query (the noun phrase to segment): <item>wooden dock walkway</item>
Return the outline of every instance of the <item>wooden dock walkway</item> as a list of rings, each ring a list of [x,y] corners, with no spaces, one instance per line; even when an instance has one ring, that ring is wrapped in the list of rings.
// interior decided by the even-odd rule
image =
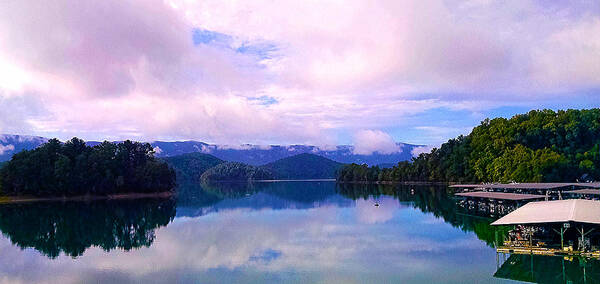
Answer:
[[[539,247],[513,247],[501,246],[496,249],[498,253],[521,254],[545,255],[566,256],[577,256],[589,258],[595,258],[600,259],[600,251],[586,252],[576,251],[572,251],[556,249]]]

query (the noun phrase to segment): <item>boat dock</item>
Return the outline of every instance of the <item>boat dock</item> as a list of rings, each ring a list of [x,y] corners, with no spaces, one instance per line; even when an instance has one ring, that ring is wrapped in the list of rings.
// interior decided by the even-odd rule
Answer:
[[[506,193],[502,192],[495,192],[475,191],[477,192],[472,192],[456,193],[455,195],[464,197],[475,198],[479,198],[497,200],[506,200],[517,201],[526,200],[545,199],[546,196],[542,195],[528,194]]]

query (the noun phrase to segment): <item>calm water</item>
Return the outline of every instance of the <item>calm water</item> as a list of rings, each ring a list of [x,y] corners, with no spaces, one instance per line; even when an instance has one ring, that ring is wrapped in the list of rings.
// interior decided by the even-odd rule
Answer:
[[[448,189],[431,187],[374,187],[358,186],[338,187],[332,182],[281,182],[250,185],[228,184],[207,186],[183,185],[178,200],[156,200],[80,203],[47,203],[0,206],[0,283],[32,282],[73,283],[261,283],[269,282],[302,283],[506,283],[510,279],[559,283],[569,281],[594,283],[600,280],[597,261],[566,260],[554,257],[497,256],[493,247],[495,232],[489,225],[491,219],[460,213]]]

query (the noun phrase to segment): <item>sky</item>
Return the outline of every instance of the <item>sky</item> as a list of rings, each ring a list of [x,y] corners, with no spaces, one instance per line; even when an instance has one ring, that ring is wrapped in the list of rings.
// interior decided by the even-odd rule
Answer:
[[[149,141],[195,140],[221,144],[308,144],[315,145],[360,144],[365,151],[393,152],[397,150],[396,142],[437,145],[460,134],[467,134],[486,117],[507,117],[534,109],[592,108],[600,106],[600,5],[597,1],[440,1],[356,1],[352,0],[312,1],[222,1],[156,0],[52,1],[6,0],[0,2],[0,133],[35,135],[65,139],[75,136],[91,140],[131,139]]]

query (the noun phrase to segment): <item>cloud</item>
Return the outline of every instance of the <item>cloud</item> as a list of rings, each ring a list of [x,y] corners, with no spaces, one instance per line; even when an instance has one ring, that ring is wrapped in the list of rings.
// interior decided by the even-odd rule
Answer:
[[[353,153],[360,155],[369,155],[375,152],[382,154],[389,154],[393,153],[402,152],[402,148],[396,143],[390,135],[382,131],[378,130],[362,130],[357,132],[354,136],[354,146]]]
[[[435,117],[426,122],[419,121],[442,110],[489,114],[494,108],[519,106],[524,108],[565,107],[561,102],[567,101],[577,107],[598,107],[597,92],[600,87],[600,43],[596,35],[600,32],[600,11],[593,1],[547,3],[535,0],[500,3],[492,1],[325,1],[186,1],[182,0],[118,1],[45,1],[7,1],[0,6],[0,131],[55,136],[64,139],[74,135],[89,139],[192,139],[224,144],[299,144],[328,145],[350,142],[341,140],[362,129],[388,129],[398,141],[398,133],[425,123],[434,127],[448,127],[441,121],[457,117]],[[455,135],[457,131],[426,136],[422,139],[435,144]],[[419,134],[432,134],[425,129],[416,129]],[[480,120],[472,118],[468,123],[473,126]]]
[[[153,152],[154,151],[156,155],[160,155],[163,151],[159,146],[156,146],[153,148]]]
[[[434,147],[432,146],[418,146],[420,147],[416,147],[411,150],[411,154],[413,157],[417,157],[421,154],[426,153],[430,153]]]
[[[2,155],[6,152],[9,152],[14,150],[15,149],[14,145],[10,144],[8,145],[0,145],[0,155]]]

